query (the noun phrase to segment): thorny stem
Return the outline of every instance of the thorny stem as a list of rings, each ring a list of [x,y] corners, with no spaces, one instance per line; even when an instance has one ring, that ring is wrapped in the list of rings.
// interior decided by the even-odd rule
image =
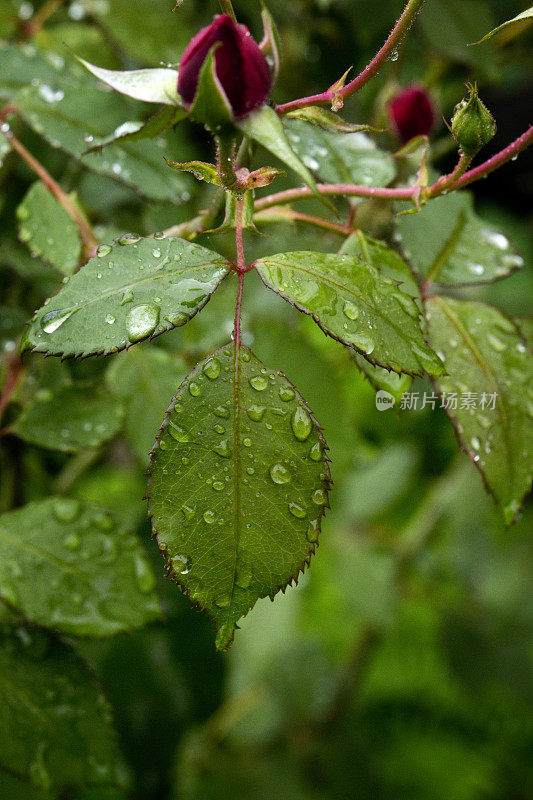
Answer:
[[[520,136],[504,149],[480,165],[466,172],[458,179],[454,185],[454,189],[461,188],[475,181],[485,177],[507,162],[512,160],[533,143],[533,124]],[[432,197],[441,193],[437,190],[438,182],[430,187],[428,196]]]
[[[467,170],[472,160],[472,157],[466,155],[460,150],[460,156],[457,164],[453,171],[447,175],[442,176],[433,186],[438,187],[438,194],[446,193],[456,185],[458,180]]]
[[[411,200],[415,201],[419,198],[426,199],[436,197],[444,193],[450,187],[456,190],[484,177],[515,157],[533,143],[533,125],[529,129],[503,150],[480,165],[461,174],[464,170],[465,164],[460,160],[454,171],[425,189],[417,184],[410,187],[386,188],[347,184],[318,184],[317,189],[320,194],[327,195],[338,195],[395,200]],[[314,196],[313,192],[306,186],[273,194],[256,201],[255,206],[256,211],[262,211],[271,207]],[[447,182],[453,177],[453,184]]]
[[[244,198],[237,199],[236,210],[235,235],[236,254],[237,258],[236,269],[238,276],[238,285],[235,312],[233,338],[236,345],[237,351],[241,342],[241,317],[244,277],[246,269],[243,242],[243,222],[242,222],[244,203]]]
[[[338,108],[342,107],[343,101],[358,91],[375,76],[397,47],[411,26],[416,16],[426,0],[409,0],[404,10],[383,46],[372,60],[359,75],[339,90],[329,89],[323,93],[294,100],[276,107],[277,113],[281,115],[293,110],[313,105],[324,105],[331,104],[334,99]]]
[[[357,231],[351,225],[350,218],[345,225],[335,223],[325,219],[302,213],[286,208],[282,208],[276,209],[275,207],[253,216],[255,222],[270,223],[274,223],[282,221],[295,222],[300,222],[324,229],[346,237]]]
[[[234,10],[232,6],[231,0],[219,0],[220,7],[223,13],[228,15],[232,18],[235,23],[236,21],[236,16]]]
[[[78,228],[83,247],[84,260],[87,260],[94,255],[98,242],[90,226],[71,198],[67,195],[59,185],[48,172],[12,133],[8,131],[7,135],[12,147],[21,157],[42,181],[46,187],[56,198]]]

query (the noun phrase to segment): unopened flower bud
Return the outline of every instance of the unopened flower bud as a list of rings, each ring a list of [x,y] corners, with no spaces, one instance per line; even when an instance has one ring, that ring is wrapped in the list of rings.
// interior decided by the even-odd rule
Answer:
[[[210,52],[216,47],[214,54],[216,80],[232,111],[234,118],[243,117],[261,105],[265,100],[270,92],[272,80],[267,61],[246,26],[234,22],[229,15],[218,15],[209,26],[201,30],[191,41],[185,50],[179,67],[178,90],[186,105],[191,106],[194,102],[201,70]]]
[[[432,131],[435,120],[435,114],[434,105],[428,92],[425,88],[417,86],[409,86],[397,92],[389,102],[388,106],[389,114],[400,140],[404,143],[419,135],[427,135]]]
[[[468,84],[469,96],[456,106],[450,129],[453,136],[464,154],[469,157],[473,157],[485,145],[493,138],[496,132],[496,124],[493,117],[478,96],[477,86]]]

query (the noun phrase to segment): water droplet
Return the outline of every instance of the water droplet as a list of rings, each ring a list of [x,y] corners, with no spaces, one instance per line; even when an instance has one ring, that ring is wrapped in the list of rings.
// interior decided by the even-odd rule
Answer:
[[[215,513],[211,510],[208,510],[204,512],[203,517],[204,521],[208,524],[211,524],[215,522],[216,517]]]
[[[273,482],[277,484],[285,484],[291,482],[291,475],[288,467],[280,463],[275,463],[270,469],[270,475]]]
[[[496,248],[500,250],[507,250],[509,247],[509,242],[507,238],[502,234],[496,231],[486,230],[484,233],[484,237],[487,242],[492,245]]]
[[[222,441],[213,447],[213,451],[219,455],[224,458],[230,458],[231,454],[231,450],[227,439],[223,439]]]
[[[322,457],[322,449],[320,443],[316,442],[311,448],[309,452],[310,459],[316,462],[320,461]]]
[[[229,606],[230,602],[230,598],[226,595],[223,595],[215,599],[215,603],[218,607],[223,608],[225,608]]]
[[[257,391],[262,391],[266,389],[268,385],[268,378],[262,375],[257,375],[249,379],[250,385]]]
[[[314,491],[312,495],[312,501],[317,505],[323,506],[327,504],[327,495],[324,489],[319,488]]]
[[[106,244],[101,244],[97,249],[96,253],[97,257],[101,258],[106,256],[111,252],[112,248],[110,245]]]
[[[155,306],[148,304],[142,304],[131,309],[126,319],[126,328],[129,340],[133,343],[141,340],[151,335],[155,330],[159,321],[159,317],[160,309]]]
[[[45,333],[50,334],[54,332],[67,320],[71,317],[75,310],[76,309],[71,308],[69,309],[60,309],[48,312],[41,318],[41,327]]]
[[[190,571],[191,565],[191,559],[185,555],[179,554],[171,557],[171,563],[172,567],[176,573],[183,575],[187,575]]]
[[[368,355],[373,352],[375,345],[374,340],[367,334],[359,332],[349,332],[341,337],[348,343],[353,345],[362,352]]]
[[[247,410],[247,416],[254,421],[258,422],[262,420],[264,416],[266,409],[265,407],[253,404]]]
[[[111,325],[116,321],[115,317],[111,314],[107,314],[105,317],[106,324],[107,323]]]
[[[66,548],[71,550],[75,550],[79,547],[80,543],[80,537],[75,533],[70,533],[63,541],[63,543]]]
[[[61,90],[55,90],[47,84],[41,84],[38,88],[38,93],[46,103],[56,103],[61,101],[64,97],[64,92]]]
[[[501,341],[498,337],[491,333],[487,333],[487,340],[490,345],[495,351],[500,352],[504,351],[506,347],[505,343]]]
[[[227,418],[230,416],[230,412],[228,408],[225,406],[219,405],[213,409],[213,413],[217,416],[221,418]]]
[[[161,256],[161,252],[160,248],[156,248],[152,250],[152,253],[153,257],[158,258],[162,257]]]
[[[288,506],[290,513],[295,517],[301,519],[305,518],[307,514],[306,510],[298,504],[294,502],[289,502]]]
[[[128,303],[133,301],[133,293],[132,289],[128,289],[123,292],[122,298],[120,304],[122,306],[126,305]]]
[[[189,442],[190,438],[188,433],[182,428],[171,421],[169,421],[168,430],[171,436],[178,442],[183,443]]]
[[[59,522],[68,523],[75,521],[79,516],[81,509],[80,503],[77,499],[64,497],[65,498],[56,498],[53,500],[52,509],[54,515]]]
[[[302,407],[298,406],[293,413],[291,420],[291,427],[296,438],[300,441],[305,441],[311,433],[312,427],[312,422],[310,417],[306,410]]]
[[[203,372],[208,378],[212,380],[216,379],[219,375],[221,370],[221,366],[220,361],[216,358],[211,358],[204,364],[203,368]]]
[[[421,347],[418,344],[414,343],[411,345],[413,353],[416,357],[423,369],[428,369],[431,373],[435,367],[435,363],[436,359],[432,354]]]
[[[213,426],[213,429],[216,433],[221,434],[225,433],[225,429],[222,425],[218,424],[217,424]]]
[[[294,399],[296,393],[290,387],[282,386],[279,391],[279,395],[280,399],[284,402],[288,402]]]
[[[250,585],[252,580],[253,575],[251,567],[246,566],[239,566],[235,579],[235,582],[237,586],[243,589],[247,589]]]
[[[197,382],[193,381],[191,381],[188,388],[190,393],[193,397],[197,397],[201,395],[202,391],[200,386]]]
[[[306,538],[310,543],[314,543],[318,540],[319,534],[319,524],[317,519],[310,521],[306,534]]]
[[[356,320],[359,315],[359,310],[355,304],[350,301],[346,301],[343,308],[343,312],[346,317],[351,320]]]
[[[176,312],[171,312],[165,316],[165,320],[166,320],[172,325],[176,327],[180,327],[188,322],[190,318],[187,314],[178,311]]]
[[[141,237],[140,235],[133,233],[126,233],[118,238],[117,241],[118,244],[124,246],[135,244],[140,241]]]
[[[186,505],[182,506],[181,510],[185,519],[185,520],[189,521],[194,515],[196,511],[196,507],[194,506],[193,506]]]
[[[248,448],[252,446],[252,441],[250,438],[246,437],[242,440],[243,447],[244,446]]]
[[[471,438],[471,445],[474,450],[479,450],[481,445],[480,444],[480,440],[476,437],[475,436]]]
[[[474,262],[467,263],[467,267],[470,272],[475,275],[483,275],[485,271],[485,267],[482,264]]]
[[[146,594],[150,592],[155,588],[156,580],[149,564],[145,557],[136,554],[134,561],[134,566],[137,583],[140,591]]]
[[[246,351],[242,351],[242,361],[245,362],[249,362],[250,360],[250,353]]]
[[[220,481],[214,481],[212,485],[213,490],[218,491],[222,491],[224,488],[224,483]]]

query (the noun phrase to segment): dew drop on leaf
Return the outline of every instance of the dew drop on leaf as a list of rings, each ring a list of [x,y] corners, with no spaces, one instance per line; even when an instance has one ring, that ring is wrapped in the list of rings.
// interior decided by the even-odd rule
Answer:
[[[224,458],[230,458],[231,454],[231,450],[227,439],[223,439],[223,440],[213,447],[213,451],[219,455]]]
[[[351,320],[356,320],[359,315],[359,311],[356,305],[350,301],[346,301],[343,308],[343,312],[346,317]]]
[[[294,399],[295,395],[294,391],[288,387],[282,386],[279,391],[279,396],[282,401],[288,402]]]
[[[197,397],[201,395],[201,389],[200,385],[196,382],[195,381],[191,381],[188,388],[189,388],[189,392],[193,397]]]
[[[318,520],[315,519],[310,521],[306,534],[307,540],[312,543],[317,542],[319,534],[319,529]]]
[[[298,504],[294,502],[289,502],[288,506],[290,513],[295,517],[299,519],[305,518],[307,514],[306,510]]]
[[[107,244],[103,244],[98,247],[96,253],[97,257],[102,258],[106,256],[111,252],[112,248],[111,246]]]
[[[293,413],[291,420],[291,426],[295,437],[300,441],[305,441],[311,433],[312,427],[312,422],[310,417],[306,410],[302,407],[298,406]]]
[[[170,420],[168,427],[169,432],[172,437],[177,441],[181,443],[188,442],[190,439],[189,434],[182,428],[171,421]]]
[[[284,465],[280,463],[275,463],[270,469],[270,475],[273,482],[277,484],[285,484],[290,482],[291,478],[290,472],[288,468]]]
[[[133,343],[141,340],[149,336],[154,332],[159,321],[159,308],[150,304],[142,304],[131,309],[126,319],[126,328],[129,340]]]
[[[68,523],[75,521],[79,516],[81,507],[79,501],[74,498],[68,498],[54,498],[52,509],[54,515],[59,522]]]
[[[327,504],[327,497],[326,493],[323,489],[319,488],[314,491],[312,495],[312,501],[317,505],[321,506]]]
[[[54,332],[66,321],[71,317],[75,310],[71,308],[69,309],[60,309],[46,313],[41,320],[41,326],[44,332],[50,334]]]
[[[268,384],[268,380],[265,376],[257,375],[250,378],[249,381],[250,385],[257,391],[263,391],[267,388]]]
[[[204,512],[203,517],[204,521],[208,524],[211,524],[215,522],[216,517],[215,513],[211,510],[208,510]]]
[[[253,405],[249,406],[247,410],[247,416],[254,421],[258,422],[262,420],[264,416],[266,409],[266,407],[253,404]]]
[[[320,443],[316,442],[310,449],[309,455],[312,460],[316,462],[320,461],[322,457],[322,449]]]
[[[219,359],[215,358],[211,358],[204,364],[203,369],[203,373],[211,380],[215,380],[220,374],[221,369],[221,365]]]

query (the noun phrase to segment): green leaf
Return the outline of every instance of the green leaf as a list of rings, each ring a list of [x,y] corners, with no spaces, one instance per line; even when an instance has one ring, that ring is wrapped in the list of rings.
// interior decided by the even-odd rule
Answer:
[[[160,608],[155,592],[155,578],[138,540],[120,525],[101,507],[64,496],[35,502],[0,516],[0,597],[12,608],[23,614],[31,622],[68,634],[79,636],[105,636],[140,627],[160,616]]]
[[[199,180],[204,181],[217,186],[221,186],[218,170],[216,166],[206,162],[198,161],[194,161],[179,163],[180,162],[167,161],[168,166],[177,171],[186,172],[191,172]]]
[[[284,126],[291,146],[303,160],[304,164],[325,182],[332,183],[348,183],[381,187],[386,186],[392,181],[396,173],[394,162],[390,155],[378,149],[364,133],[338,134],[329,133],[301,120],[288,120],[284,119]]]
[[[2,711],[0,722],[0,767],[46,792],[53,792],[52,796],[71,797],[73,789],[100,792],[118,790],[121,784],[119,754],[115,735],[111,726],[109,706],[94,676],[70,648],[35,628],[1,626],[0,631],[0,704]]]
[[[503,23],[492,30],[477,42],[473,42],[472,44],[480,44],[507,27],[516,25],[521,23],[520,28],[524,28],[533,18],[533,7],[530,7],[513,18]]]
[[[497,310],[482,303],[464,301],[435,296],[427,301],[428,328],[431,343],[443,356],[448,374],[437,379],[439,392],[447,394],[457,393],[457,408],[452,407],[447,409],[463,448],[482,473],[486,484],[501,510],[506,524],[511,524],[518,514],[523,496],[531,486],[532,474],[531,454],[532,450],[532,359],[517,327]]]
[[[23,411],[9,430],[27,442],[42,447],[69,453],[97,447],[114,436],[121,426],[125,410],[120,402],[106,394],[95,392],[93,388],[80,384],[62,387],[55,391],[44,389],[37,392],[33,400]]]
[[[354,353],[354,359],[358,367],[368,380],[371,385],[378,391],[384,391],[391,395],[396,403],[400,403],[403,396],[409,389],[412,383],[412,375],[390,371],[383,367],[374,365],[368,362],[364,357],[357,353]]]
[[[112,245],[101,245],[96,256],[68,281],[50,301],[35,313],[23,341],[23,348],[51,354],[68,356],[115,352],[134,343],[184,324],[202,308],[232,267],[221,255],[178,238],[150,239],[127,233]]]
[[[5,235],[0,244],[0,262],[14,271],[26,281],[37,287],[45,293],[50,293],[56,289],[58,278],[58,274],[56,270],[41,260],[36,257],[32,257],[25,246],[24,246],[15,239],[9,239]]]
[[[127,71],[108,70],[94,65],[78,57],[79,62],[83,64],[90,72],[100,80],[117,91],[134,99],[150,103],[178,105],[182,104],[181,98],[177,91],[178,74],[177,70],[166,68],[146,69]]]
[[[274,19],[264,2],[261,0],[261,6],[262,8],[261,15],[263,26],[263,40],[260,45],[262,52],[268,59],[272,77],[272,84],[276,82],[279,73],[281,53],[282,48],[280,35]]]
[[[233,110],[216,73],[215,52],[219,43],[211,49],[200,70],[197,87],[193,102],[189,110],[190,118],[205,124],[211,131],[215,131],[222,125],[233,122]]]
[[[319,195],[312,174],[288,141],[282,122],[276,113],[271,107],[264,105],[257,110],[242,119],[235,122],[236,127],[246,136],[260,144],[294,171],[328,207],[332,207],[329,201]]]
[[[33,44],[25,44],[19,45],[0,40],[0,58],[2,66],[0,73],[0,97],[4,99],[11,99],[18,89],[29,84],[37,77],[44,82],[54,79],[58,68],[64,66],[64,58],[56,53],[38,50]]]
[[[133,349],[114,358],[106,373],[106,380],[113,392],[127,401],[127,407],[125,429],[130,445],[142,463],[147,463],[162,418],[168,406],[169,398],[173,396],[186,374],[185,366],[180,357],[152,346],[142,346]]]
[[[137,141],[158,136],[177,124],[185,118],[187,113],[184,109],[173,106],[166,106],[151,117],[145,122],[138,122],[132,121],[124,123],[120,126],[109,136],[88,149],[87,153],[95,152],[99,151],[103,148],[115,143],[121,144],[125,141]]]
[[[208,611],[217,624],[217,649],[224,649],[231,643],[236,622],[262,597],[273,595],[297,577],[314,552],[324,508],[328,505],[329,471],[322,434],[305,403],[283,374],[266,369],[249,349],[230,343],[197,366],[181,386],[167,414],[153,456],[149,489],[149,509],[159,544],[172,575],[186,594]]]
[[[344,120],[329,109],[317,106],[310,106],[300,109],[296,109],[287,113],[283,119],[298,119],[316,126],[327,132],[334,134],[344,134],[360,132],[381,132],[380,130],[367,125],[351,123]]]
[[[412,270],[400,255],[384,242],[373,238],[359,231],[346,239],[339,250],[339,254],[353,256],[361,258],[376,268],[383,277],[401,284],[403,291],[420,301],[420,295],[418,286]]]
[[[81,253],[81,242],[76,225],[58,201],[47,189],[41,181],[37,181],[31,186],[18,207],[16,212],[19,223],[19,239],[25,243],[32,253],[48,262],[66,275],[71,275],[77,268]]]
[[[135,118],[139,111],[135,103],[99,84],[77,63],[65,63],[61,57],[54,66],[47,65],[46,78],[38,72],[12,99],[18,110],[30,126],[53,146],[61,149],[78,159],[83,159],[84,166],[118,180],[150,197],[162,200],[180,200],[187,185],[184,178],[167,170],[163,156],[174,157],[175,150],[162,135],[153,140],[117,142],[106,147],[102,153],[85,153],[93,142],[106,139],[113,130],[118,137],[125,121]]]
[[[512,248],[506,236],[491,225],[480,219],[473,210],[473,196],[469,193],[458,192],[433,199],[417,213],[397,217],[397,233],[404,255],[425,280],[443,284],[469,284],[491,281],[505,276],[523,265],[523,260]]]
[[[259,259],[255,263],[257,271],[266,285],[305,313],[311,315],[325,333],[358,351],[371,363],[399,372],[440,374],[444,369],[441,361],[426,343],[420,325],[418,307],[413,299],[389,278],[382,277],[376,268],[356,256],[303,252],[279,254]]]

